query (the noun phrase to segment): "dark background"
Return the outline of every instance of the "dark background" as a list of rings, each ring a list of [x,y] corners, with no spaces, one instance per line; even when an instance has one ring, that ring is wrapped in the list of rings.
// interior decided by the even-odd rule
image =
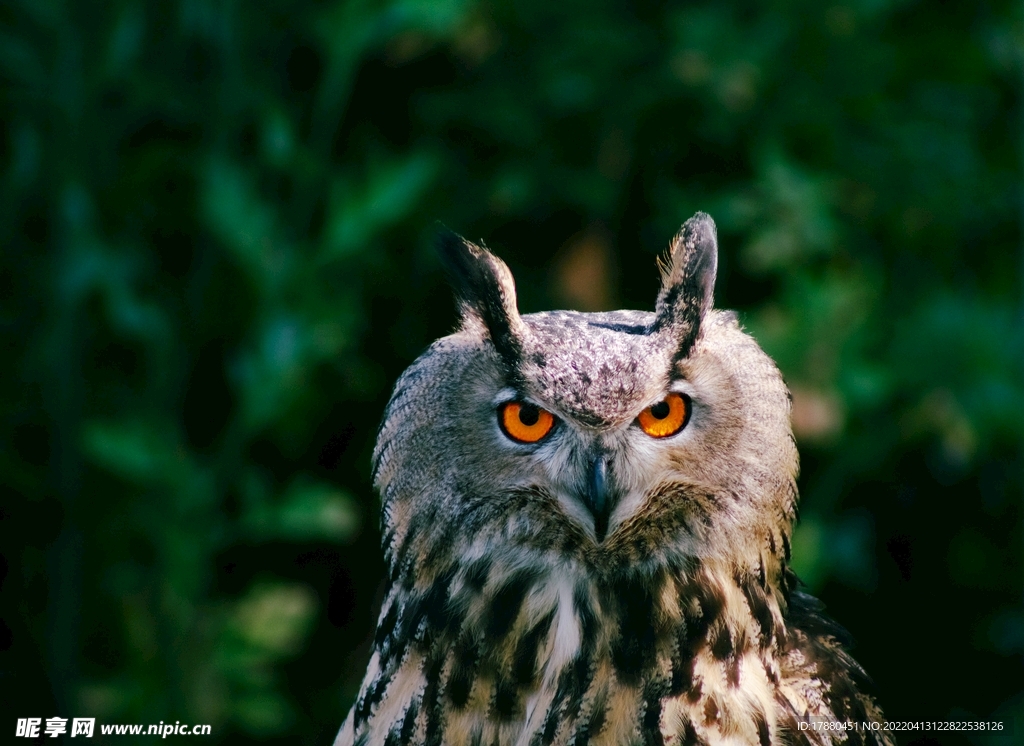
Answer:
[[[521,309],[653,307],[658,278],[654,261],[685,218],[702,208],[718,221],[721,250],[717,305],[732,308],[781,367],[794,392],[794,425],[802,453],[802,521],[793,543],[798,572],[852,635],[889,718],[1003,720],[1009,736],[935,739],[940,743],[1010,743],[1024,736],[1024,239],[1024,10],[1019,3],[866,0],[702,3],[428,0],[174,0],[93,2],[6,0],[0,4],[0,636],[1,731],[12,732],[16,717],[90,716],[107,723],[210,722],[215,743],[328,743],[345,715],[364,670],[383,568],[368,456],[394,378],[435,338],[453,329],[456,316],[431,244],[438,221],[497,250],[517,275]]]

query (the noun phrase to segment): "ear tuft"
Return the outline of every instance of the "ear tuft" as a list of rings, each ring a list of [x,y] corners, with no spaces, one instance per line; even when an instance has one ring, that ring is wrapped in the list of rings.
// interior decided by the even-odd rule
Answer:
[[[446,229],[441,232],[437,244],[439,254],[452,286],[463,317],[478,320],[485,326],[495,347],[511,372],[517,370],[522,351],[522,343],[525,327],[518,313],[514,280],[508,266],[489,251]]]
[[[678,343],[675,359],[686,358],[699,335],[701,322],[713,305],[713,293],[717,270],[717,231],[713,219],[705,213],[698,212],[686,222],[673,241],[668,257],[662,264],[662,286],[657,300],[655,330],[672,336]]]

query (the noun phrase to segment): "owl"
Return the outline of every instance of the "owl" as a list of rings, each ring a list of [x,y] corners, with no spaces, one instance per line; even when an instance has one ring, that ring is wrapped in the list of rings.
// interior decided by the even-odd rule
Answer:
[[[791,534],[796,514],[798,455],[790,425],[791,397],[774,363],[742,329],[733,313],[712,308],[718,243],[713,219],[700,212],[684,224],[665,261],[654,311],[518,313],[512,273],[495,255],[452,234],[440,239],[440,254],[453,283],[461,315],[458,331],[437,341],[400,376],[383,419],[373,457],[374,480],[381,497],[387,588],[362,688],[335,741],[336,746],[413,744],[459,746],[690,744],[889,744],[863,671],[841,646],[842,631],[823,616],[818,603],[800,590],[790,566]]]

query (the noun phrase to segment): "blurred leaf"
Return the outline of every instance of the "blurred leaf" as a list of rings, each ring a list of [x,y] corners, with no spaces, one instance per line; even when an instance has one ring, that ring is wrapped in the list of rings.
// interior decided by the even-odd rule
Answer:
[[[827,565],[824,558],[826,530],[820,521],[812,516],[804,515],[794,531],[792,539],[792,567],[798,576],[812,591],[819,588],[827,572]]]
[[[409,25],[439,34],[449,33],[454,30],[464,17],[468,9],[474,4],[468,0],[399,0],[394,5],[395,9],[404,16]]]
[[[86,425],[83,430],[83,450],[94,462],[114,473],[131,480],[145,483],[163,480],[176,461],[174,446],[149,423],[141,421],[131,422],[105,422],[95,421]]]
[[[278,504],[258,503],[245,517],[245,524],[252,535],[262,540],[281,539],[296,541],[323,539],[338,542],[346,542],[354,536],[360,527],[359,512],[353,500],[345,493],[330,485],[299,478],[288,488]]]
[[[292,155],[295,147],[295,138],[293,126],[286,113],[277,109],[273,109],[267,112],[263,123],[261,144],[265,155],[269,162],[278,166],[285,166]]]
[[[322,256],[323,260],[333,260],[367,248],[377,233],[405,216],[433,179],[437,170],[436,160],[428,153],[414,153],[405,159],[372,166],[366,182],[358,185],[349,185],[343,180],[336,184],[332,196],[330,214],[326,228]]]
[[[264,691],[254,695],[240,696],[235,705],[235,717],[248,732],[259,735],[278,734],[285,730],[294,719],[291,709],[280,696],[269,692]]]
[[[873,553],[874,535],[873,520],[869,514],[859,511],[845,514],[837,520],[827,521],[817,516],[805,514],[796,528],[792,540],[793,569],[812,592],[818,591],[830,575],[838,577],[847,586],[868,591],[874,590],[877,581],[871,559]]]
[[[810,257],[829,253],[834,250],[836,238],[831,206],[831,189],[821,177],[812,177],[777,153],[762,158],[757,187],[757,198],[752,205],[736,204],[725,217],[752,230],[751,239],[744,248],[743,257],[753,271],[777,270],[808,261]]]
[[[25,40],[6,33],[0,33],[0,67],[6,79],[14,79],[19,85],[40,85],[45,79],[45,71],[42,63],[32,45]]]
[[[141,51],[146,29],[146,21],[143,2],[130,2],[123,5],[116,21],[110,34],[106,65],[108,73],[124,73],[136,59]]]
[[[290,655],[298,651],[301,641],[308,631],[316,606],[315,596],[307,587],[293,584],[258,584],[238,603],[233,618],[234,628],[244,642],[256,649],[277,656]]]
[[[10,174],[15,185],[23,188],[32,182],[37,175],[40,167],[40,138],[38,132],[28,122],[18,122],[13,126],[12,147]]]
[[[280,733],[294,721],[293,709],[277,690],[272,664],[299,652],[310,629],[317,605],[314,593],[306,586],[276,582],[262,582],[254,585],[232,610],[219,651],[219,665],[229,680],[233,691],[231,706],[231,718],[250,733],[263,735]]]
[[[210,226],[232,252],[241,266],[265,292],[273,292],[282,285],[290,270],[287,254],[278,243],[273,209],[258,196],[249,177],[239,168],[224,158],[216,157],[210,160],[206,167],[203,201],[204,214]]]
[[[255,345],[242,354],[235,367],[235,372],[239,379],[243,394],[243,409],[247,426],[254,428],[264,425],[282,414],[299,393],[310,362],[306,341],[306,330],[297,318],[282,314],[266,321],[259,330],[260,334]]]

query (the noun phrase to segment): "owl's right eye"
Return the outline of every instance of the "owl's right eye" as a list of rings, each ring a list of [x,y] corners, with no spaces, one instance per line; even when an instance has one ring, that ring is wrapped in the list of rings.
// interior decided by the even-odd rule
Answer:
[[[550,433],[555,423],[555,418],[551,413],[532,404],[528,403],[512,401],[499,406],[499,422],[504,433],[511,439],[517,442],[529,444],[537,443]]]

